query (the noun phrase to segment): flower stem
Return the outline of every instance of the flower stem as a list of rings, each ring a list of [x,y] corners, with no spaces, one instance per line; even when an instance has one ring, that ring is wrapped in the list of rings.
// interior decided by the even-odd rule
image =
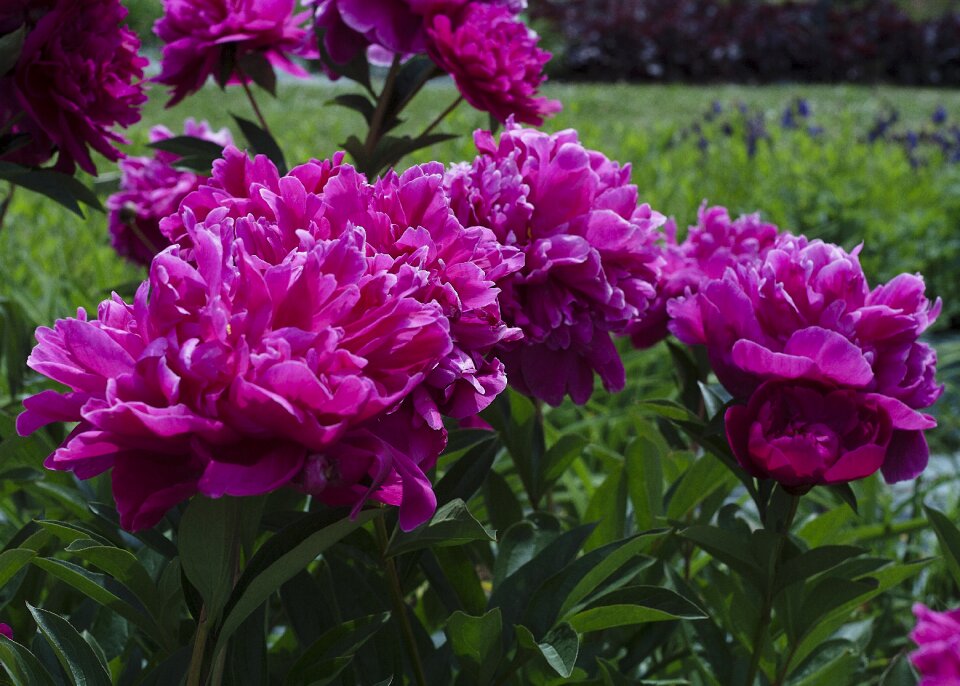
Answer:
[[[372,159],[373,153],[382,136],[382,130],[393,95],[401,64],[399,54],[394,59],[388,72],[382,89],[377,99],[376,107],[371,118],[367,135],[364,145],[364,150],[368,159]],[[379,169],[360,169],[364,173],[372,175],[380,171]]]
[[[428,125],[420,135],[422,137],[429,135],[443,120],[459,107],[459,106],[464,100],[463,95],[459,96],[442,112]]]
[[[249,102],[262,129],[272,137],[274,137],[250,87],[246,76],[242,71],[239,66],[236,67],[240,80],[241,84],[245,92]]]
[[[779,569],[782,552],[798,509],[800,496],[791,495],[789,512],[782,523],[782,527],[778,533],[771,563],[768,567],[768,577],[762,606],[756,630],[753,637],[751,661],[745,686],[754,686],[759,670],[760,662],[766,643],[767,634],[772,620],[772,610],[774,597],[773,586],[776,575]]]
[[[387,578],[388,586],[395,615],[400,627],[414,673],[415,681],[418,686],[427,686],[427,682],[412,628],[407,615],[407,610],[395,564],[393,559],[387,556],[388,537],[383,515],[374,519],[376,535],[381,549],[382,560]]]
[[[11,182],[9,192],[0,205],[0,230],[2,230],[4,222],[13,199],[16,188],[16,185]]]
[[[205,650],[210,630],[210,625],[205,604],[201,610],[200,618],[195,635],[192,654],[186,681],[186,686],[201,686],[201,683]]]

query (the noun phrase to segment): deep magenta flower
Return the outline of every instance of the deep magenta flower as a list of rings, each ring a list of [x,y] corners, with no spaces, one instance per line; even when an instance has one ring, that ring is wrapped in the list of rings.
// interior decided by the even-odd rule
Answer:
[[[155,25],[154,32],[164,43],[161,74],[155,80],[172,87],[172,96],[168,106],[173,106],[188,95],[199,90],[212,74],[222,81],[240,82],[253,76],[242,69],[244,61],[256,57],[265,58],[270,64],[296,76],[306,77],[306,71],[290,59],[291,55],[311,55],[309,45],[312,40],[312,27],[309,23],[311,12],[294,13],[296,0],[164,0],[164,15]]]
[[[518,260],[483,229],[463,229],[445,202],[440,165],[420,166],[372,185],[338,157],[301,165],[282,178],[265,156],[253,160],[229,147],[209,183],[188,196],[162,227],[178,243],[158,255],[132,306],[116,298],[101,305],[97,319],[88,322],[84,314],[38,331],[39,344],[29,359],[33,368],[72,389],[64,395],[50,390],[28,399],[17,426],[25,434],[53,420],[81,422],[46,465],[71,470],[84,479],[111,468],[117,507],[127,528],[151,527],[174,503],[197,492],[213,497],[265,493],[291,483],[334,505],[351,505],[356,512],[369,498],[400,506],[400,525],[409,530],[431,516],[436,502],[426,474],[446,443],[440,414],[469,416],[486,406],[505,384],[499,363],[485,355],[494,345],[520,335],[500,321],[493,279]]]
[[[438,14],[430,18],[427,25],[427,50],[435,63],[452,76],[461,94],[471,105],[504,123],[512,114],[517,121],[538,125],[561,109],[561,102],[537,96],[538,89],[546,79],[543,68],[552,55],[537,46],[538,38],[508,7],[495,3],[471,2],[454,15]]]
[[[632,343],[639,348],[648,348],[667,336],[669,318],[667,312],[667,301],[683,295],[695,293],[702,282],[722,278],[727,268],[740,264],[748,264],[763,258],[773,246],[780,232],[776,226],[762,221],[759,214],[744,215],[732,221],[727,209],[721,206],[709,207],[704,203],[698,211],[698,224],[689,228],[686,239],[680,244],[676,239],[676,225],[672,220],[668,221],[664,231],[663,255],[666,261],[657,287],[657,297],[643,317],[631,324],[630,331]]]
[[[910,659],[922,678],[919,686],[957,686],[960,682],[960,610],[936,612],[919,603],[912,606],[917,622],[910,638],[918,645],[918,649],[910,655]]]
[[[0,623],[0,634],[12,640],[14,636],[12,629],[8,624],[4,623]]]
[[[117,0],[49,0],[38,3],[15,2],[0,10],[0,32],[26,26],[26,35],[18,61],[7,75],[0,74],[0,129],[9,127],[8,133],[29,135],[28,144],[4,156],[3,160],[31,166],[41,165],[58,152],[56,168],[71,174],[77,166],[92,174],[96,173],[90,148],[113,161],[122,155],[113,145],[127,141],[113,130],[115,126],[127,127],[140,120],[140,108],[146,99],[141,78],[148,60],[138,55],[140,44],[137,35],[121,24],[128,11]]]
[[[629,183],[629,166],[621,167],[598,152],[586,150],[570,130],[551,135],[509,123],[498,143],[490,132],[478,132],[474,137],[480,154],[473,163],[454,166],[448,171],[446,185],[455,211],[462,224],[489,227],[501,244],[521,250],[527,258],[523,270],[497,280],[504,320],[524,331],[522,343],[501,345],[510,383],[521,392],[558,405],[567,393],[575,402],[584,403],[592,394],[595,371],[609,391],[623,388],[626,374],[610,333],[623,333],[630,322],[647,310],[662,261],[654,243],[656,230],[666,220],[647,205],[638,205],[638,189]]]
[[[176,212],[181,201],[191,192],[197,189],[207,177],[186,169],[177,169],[176,164],[180,157],[174,153],[158,150],[153,157],[128,157],[119,162],[121,175],[120,190],[108,198],[106,205],[109,212],[109,227],[112,245],[120,255],[134,262],[149,265],[155,255],[170,244],[159,230],[160,220]],[[213,131],[206,122],[197,123],[191,118],[184,123],[184,135],[205,139],[223,146],[232,145],[232,138],[228,130]],[[151,128],[149,138],[151,143],[172,138],[175,134],[162,125]]]
[[[791,381],[767,381],[751,395],[747,405],[736,405],[728,409],[726,415],[726,432],[730,446],[741,466],[753,476],[775,480],[790,490],[801,493],[816,485],[842,483],[867,477],[881,468],[888,460],[895,461],[899,458],[891,444],[895,430],[915,430],[931,428],[935,425],[932,419],[906,410],[902,405],[886,396],[814,384]]]
[[[830,387],[867,393],[878,400],[890,415],[894,429],[883,464],[883,474],[890,483],[916,477],[926,466],[929,451],[922,431],[935,425],[933,419],[916,411],[932,404],[944,390],[935,381],[936,355],[916,339],[938,314],[941,303],[930,304],[925,296],[922,278],[906,274],[871,292],[856,256],[830,244],[783,234],[762,261],[727,269],[723,279],[702,284],[697,294],[670,301],[671,331],[687,344],[704,344],[716,375],[733,396],[747,400],[765,380],[814,382]]]

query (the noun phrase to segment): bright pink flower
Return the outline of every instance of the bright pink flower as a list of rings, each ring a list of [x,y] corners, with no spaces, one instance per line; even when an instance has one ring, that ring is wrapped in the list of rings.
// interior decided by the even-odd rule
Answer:
[[[728,409],[726,415],[726,432],[730,446],[742,467],[750,474],[759,478],[772,479],[797,492],[804,492],[814,485],[842,483],[866,477],[879,470],[887,458],[895,425],[886,407],[887,397],[818,385],[769,380],[751,395],[747,406],[737,405]]]
[[[761,221],[759,214],[744,215],[732,221],[726,208],[718,206],[708,208],[705,202],[699,209],[697,225],[689,228],[687,238],[678,245],[676,238],[676,225],[671,219],[665,229],[665,243],[663,251],[666,262],[659,281],[657,298],[646,314],[630,326],[631,339],[637,348],[648,348],[667,336],[668,326],[667,302],[682,295],[695,293],[703,281],[721,279],[727,267],[746,264],[763,258],[775,242],[779,232],[776,226]]]
[[[599,374],[607,390],[620,390],[625,382],[625,370],[609,334],[622,334],[630,322],[643,314],[656,293],[654,287],[662,262],[654,242],[656,230],[665,220],[647,205],[638,205],[638,189],[629,183],[629,167],[621,167],[597,152],[585,150],[572,130],[551,135],[509,123],[498,144],[488,131],[474,135],[480,154],[473,163],[451,167],[446,183],[453,207],[463,225],[475,224],[489,228],[501,244],[521,250],[526,259],[523,270],[497,280],[505,321],[522,329],[525,337],[521,343],[502,346],[510,384],[522,392],[558,405],[568,393],[575,402],[584,403],[592,393],[594,371]]]
[[[473,2],[454,15],[439,14],[432,17],[427,24],[428,52],[437,65],[452,76],[460,92],[471,105],[504,123],[512,114],[517,121],[538,125],[561,109],[560,102],[536,96],[539,88],[546,79],[543,69],[551,55],[537,47],[538,37],[504,5]]]
[[[918,645],[918,649],[910,655],[910,659],[922,678],[919,686],[960,686],[960,610],[936,612],[917,602],[912,608],[918,622],[911,634],[911,639]]]
[[[338,157],[302,165],[283,178],[264,156],[252,160],[229,147],[208,184],[188,196],[162,227],[179,243],[157,256],[133,306],[116,299],[102,304],[96,321],[81,316],[38,331],[39,344],[29,360],[33,368],[72,389],[63,395],[50,390],[28,399],[17,429],[27,433],[50,421],[80,421],[79,426],[46,464],[86,478],[111,468],[118,509],[127,528],[151,527],[174,503],[197,492],[213,497],[262,493],[293,483],[331,504],[361,507],[368,498],[400,506],[400,525],[409,530],[429,517],[436,504],[427,476],[446,440],[439,413],[467,416],[486,406],[504,386],[502,370],[485,354],[499,342],[519,335],[500,321],[492,277],[509,268],[512,255],[482,229],[464,230],[446,205],[440,165],[415,168],[372,185]]]
[[[933,419],[916,411],[931,404],[943,391],[934,381],[936,356],[916,339],[939,312],[939,302],[932,305],[923,296],[923,279],[903,276],[871,292],[856,256],[830,244],[784,234],[760,262],[728,268],[722,279],[701,284],[697,294],[668,302],[672,332],[686,344],[705,344],[713,369],[722,383],[736,397],[746,399],[766,380],[805,381],[874,395],[890,415],[894,430],[883,465],[883,475],[891,482],[914,478],[925,468],[929,453],[922,431],[935,425]]]
[[[108,198],[106,205],[109,212],[109,227],[112,244],[119,254],[137,263],[149,265],[155,255],[170,244],[160,231],[159,224],[161,219],[175,213],[184,197],[198,188],[207,177],[175,166],[180,157],[173,153],[157,150],[152,157],[128,157],[119,162],[121,174],[120,190]],[[191,118],[184,123],[184,135],[205,139],[223,146],[233,144],[228,129],[213,132],[206,122],[197,123]],[[151,129],[149,139],[153,142],[169,139],[175,136],[167,127],[157,126]]]
[[[294,13],[296,0],[164,0],[165,15],[155,24],[154,31],[165,44],[163,51],[162,72],[155,80],[172,87],[172,97],[167,107],[174,105],[188,95],[199,90],[212,74],[222,81],[238,82],[253,76],[242,66],[247,59],[264,58],[272,65],[296,76],[306,76],[307,72],[290,60],[291,55],[310,55],[309,43],[312,39],[312,28],[309,24],[310,12]]]
[[[96,171],[89,148],[115,161],[122,155],[113,145],[127,141],[113,130],[114,126],[127,127],[140,120],[140,107],[146,101],[141,77],[148,60],[137,55],[140,45],[137,35],[121,24],[127,13],[118,0],[47,0],[39,3],[16,2],[0,11],[0,30],[9,30],[25,24],[27,32],[19,59],[11,72],[0,76],[0,128],[11,124],[8,133],[29,135],[28,144],[4,156],[4,160],[32,166],[41,165],[58,152],[57,169],[71,174],[77,165],[93,175]]]

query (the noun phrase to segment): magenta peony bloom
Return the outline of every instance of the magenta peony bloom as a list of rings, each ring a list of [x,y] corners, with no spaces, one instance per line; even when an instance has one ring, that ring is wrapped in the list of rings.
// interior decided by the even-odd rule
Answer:
[[[0,623],[0,633],[7,638],[12,640],[14,637],[14,635],[11,627],[5,623]]]
[[[629,183],[629,167],[621,167],[597,152],[585,150],[572,130],[551,135],[509,123],[498,144],[490,132],[479,132],[474,136],[481,155],[471,164],[456,165],[448,171],[446,184],[453,208],[463,225],[477,224],[491,229],[502,245],[523,250],[526,260],[523,270],[497,280],[504,320],[522,329],[525,339],[518,344],[502,344],[500,356],[506,364],[510,383],[520,391],[556,405],[568,394],[575,402],[584,403],[592,394],[595,371],[609,391],[623,388],[626,374],[610,333],[623,333],[630,322],[645,312],[655,295],[654,287],[662,261],[654,244],[655,231],[665,219],[646,205],[638,206],[638,189]]]
[[[726,432],[730,446],[742,467],[753,476],[773,479],[795,492],[804,493],[814,485],[842,483],[866,477],[876,472],[888,461],[898,458],[891,444],[895,429],[912,430],[931,428],[935,423],[929,418],[907,411],[896,401],[885,396],[792,381],[769,381],[760,386],[750,397],[748,404],[733,406],[726,413]]]
[[[0,10],[0,33],[26,26],[26,35],[20,56],[12,71],[0,77],[0,130],[9,126],[8,133],[29,135],[29,143],[2,157],[5,161],[34,166],[42,164],[58,152],[57,169],[71,174],[77,166],[93,175],[96,171],[89,148],[113,161],[122,155],[113,145],[127,141],[112,129],[116,126],[127,127],[140,120],[140,106],[146,101],[141,77],[148,60],[137,55],[140,45],[137,35],[121,24],[128,11],[117,0],[48,0],[38,3],[15,2]]]
[[[124,527],[136,529],[153,525],[175,503],[197,492],[213,497],[265,493],[291,483],[334,505],[351,505],[356,512],[369,498],[400,506],[400,525],[409,530],[429,518],[437,504],[426,474],[446,443],[440,413],[467,416],[486,406],[505,384],[499,364],[485,355],[493,347],[520,334],[500,322],[493,279],[517,261],[483,229],[463,229],[446,204],[440,165],[418,167],[372,185],[338,157],[297,167],[285,177],[262,155],[254,160],[229,147],[209,183],[188,196],[161,228],[178,243],[158,255],[132,306],[116,298],[102,304],[97,319],[88,322],[84,314],[38,331],[39,344],[28,362],[34,369],[71,388],[69,393],[47,391],[27,399],[17,429],[26,434],[51,421],[80,421],[68,439],[46,462],[49,468],[71,470],[84,479],[111,468],[115,496]]]
[[[110,196],[106,204],[109,214],[109,227],[112,244],[119,254],[134,262],[149,265],[155,255],[170,244],[160,231],[159,223],[162,218],[175,213],[184,197],[198,188],[207,177],[185,169],[178,169],[174,166],[180,158],[176,154],[158,150],[153,157],[128,157],[119,162],[121,174],[120,191]],[[232,138],[228,130],[212,131],[206,122],[197,123],[191,118],[184,123],[184,135],[200,138],[225,146],[232,144]],[[151,143],[171,138],[175,136],[167,127],[157,126],[151,129],[149,138]]]
[[[162,72],[155,80],[172,87],[172,96],[168,106],[173,106],[188,95],[199,90],[212,74],[222,81],[238,82],[251,76],[242,69],[243,61],[258,56],[264,58],[272,65],[296,76],[307,77],[307,72],[290,60],[290,55],[310,56],[309,44],[312,39],[312,28],[309,24],[310,12],[294,13],[296,0],[164,0],[165,15],[155,24],[154,32],[164,42]]]
[[[559,101],[536,97],[538,89],[546,79],[543,68],[552,55],[537,47],[538,37],[504,5],[472,2],[455,15],[437,14],[427,23],[428,51],[435,63],[452,76],[463,97],[474,107],[504,122],[512,115],[519,121],[537,125],[561,109]]]
[[[705,202],[699,209],[697,225],[689,228],[687,239],[678,245],[676,238],[676,225],[671,219],[665,228],[665,243],[663,251],[666,262],[659,281],[657,297],[643,317],[631,324],[630,331],[632,343],[639,348],[650,347],[666,337],[668,323],[667,302],[685,294],[692,295],[703,281],[721,279],[727,268],[740,264],[747,264],[762,259],[773,246],[779,234],[777,226],[761,221],[759,214],[744,215],[732,221],[726,208],[718,206],[708,208]]]
[[[922,677],[920,686],[957,686],[960,682],[960,610],[936,612],[919,603],[913,606],[913,612],[917,619],[917,623],[911,634],[911,639],[918,645],[918,649],[910,655],[910,660]]]
[[[671,331],[687,344],[705,344],[714,370],[725,387],[736,397],[747,399],[766,380],[798,380],[865,392],[878,399],[891,417],[894,429],[883,465],[883,476],[891,482],[914,478],[925,468],[929,452],[922,431],[935,425],[933,419],[916,411],[932,404],[944,389],[935,382],[936,355],[916,338],[934,320],[940,308],[939,301],[931,305],[924,296],[921,277],[903,276],[871,292],[856,256],[832,245],[784,234],[761,261],[727,270],[722,280],[702,284],[696,296],[676,298],[668,304]]]

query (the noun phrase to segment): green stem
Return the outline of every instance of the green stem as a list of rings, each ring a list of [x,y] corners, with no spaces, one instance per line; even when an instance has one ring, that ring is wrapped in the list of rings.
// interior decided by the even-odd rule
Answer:
[[[0,231],[2,228],[12,202],[16,188],[16,184],[10,183],[10,190],[6,197],[0,205]]]
[[[798,509],[800,496],[792,495],[789,511],[778,534],[771,562],[768,569],[768,577],[762,606],[757,626],[753,637],[751,661],[745,686],[754,686],[758,674],[763,651],[766,645],[767,635],[772,619],[772,610],[774,597],[773,586],[779,568],[782,551]]]
[[[192,654],[186,681],[186,686],[201,686],[204,657],[207,641],[209,637],[210,628],[210,624],[208,620],[206,606],[201,609],[200,619],[195,635]]]
[[[418,686],[427,686],[427,681],[411,625],[407,613],[407,609],[394,560],[386,554],[389,540],[383,515],[374,519],[376,535],[381,549],[382,560],[387,578],[394,614],[399,624],[401,631],[414,672],[415,681]]]
[[[272,137],[274,137],[250,87],[246,75],[237,64],[236,70],[243,88],[246,94],[248,100],[262,129]]]
[[[370,159],[382,136],[382,129],[393,95],[401,64],[399,55],[394,58],[385,80],[384,85],[377,99],[376,107],[371,118],[367,136],[364,144],[364,148],[367,158]],[[360,169],[365,173],[371,175],[377,173],[380,169]]]
[[[463,96],[460,96],[455,100],[429,124],[420,135],[420,137],[428,136],[443,120],[459,107],[459,106],[464,100]]]

